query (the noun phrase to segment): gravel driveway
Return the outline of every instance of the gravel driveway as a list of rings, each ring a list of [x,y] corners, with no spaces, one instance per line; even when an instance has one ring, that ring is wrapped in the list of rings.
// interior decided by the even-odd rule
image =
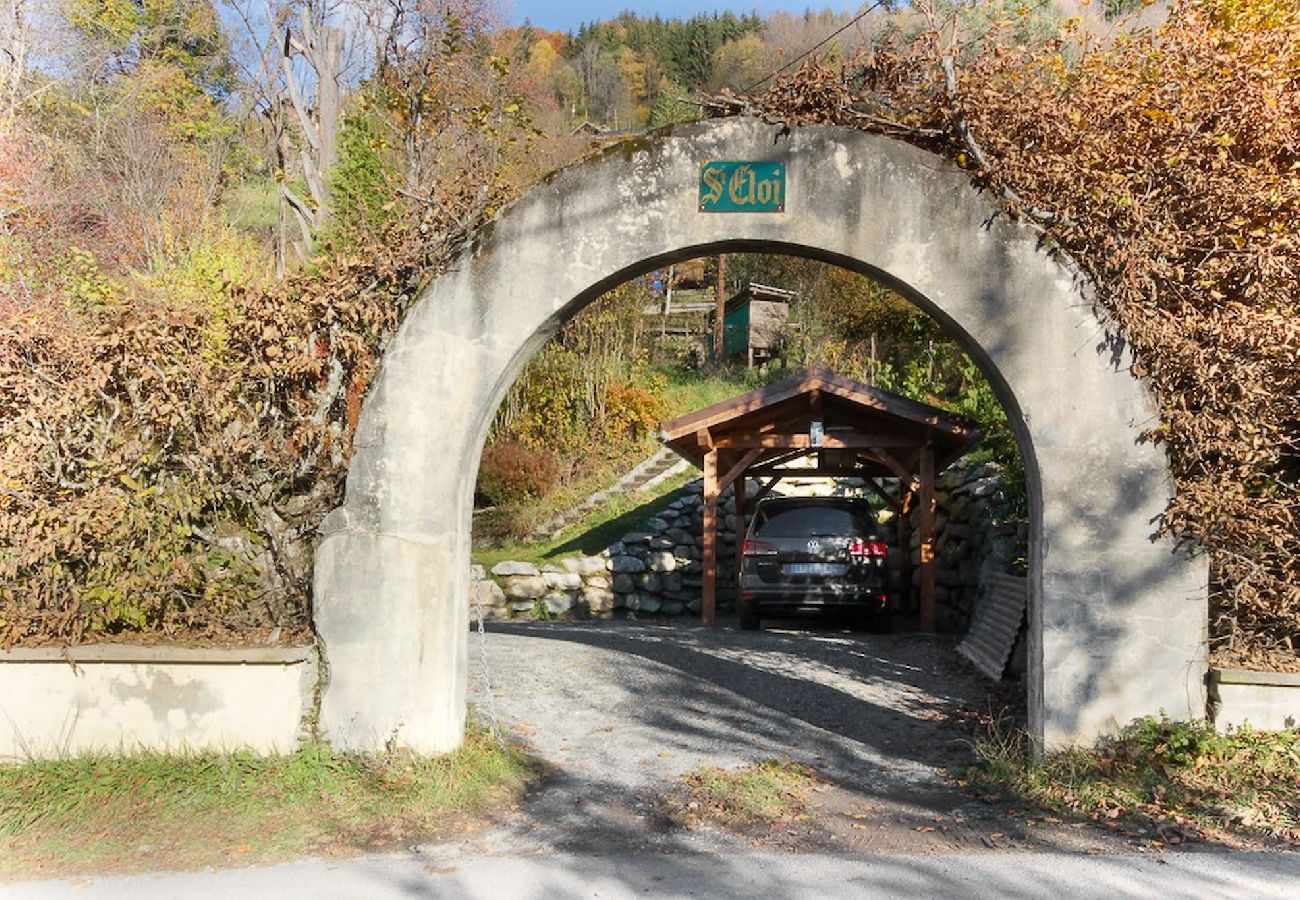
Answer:
[[[936,768],[969,761],[969,748],[944,720],[960,705],[979,702],[985,691],[956,661],[949,641],[925,636],[862,635],[832,630],[786,629],[755,632],[621,621],[494,624],[486,641],[494,701],[503,726],[530,744],[542,757],[572,773],[633,789],[706,765],[737,766],[775,756],[805,762],[838,779],[868,779],[899,787],[936,784]],[[477,635],[471,638],[470,698],[480,720],[486,712]]]
[[[950,719],[958,710],[986,703],[987,686],[956,658],[951,639],[918,635],[869,635],[799,622],[758,632],[618,620],[614,621],[498,623],[489,626],[486,648],[494,705],[504,730],[553,766],[553,774],[516,819],[494,837],[515,849],[557,847],[582,852],[673,840],[729,840],[724,836],[682,835],[656,816],[656,799],[680,775],[703,766],[737,767],[773,757],[806,763],[837,784],[844,816],[855,820],[841,849],[936,851],[1042,843],[999,812],[960,793],[943,772],[973,761],[969,739]],[[478,721],[489,719],[478,635],[471,635],[470,700]],[[1052,839],[1051,846],[1078,846],[1076,841]]]

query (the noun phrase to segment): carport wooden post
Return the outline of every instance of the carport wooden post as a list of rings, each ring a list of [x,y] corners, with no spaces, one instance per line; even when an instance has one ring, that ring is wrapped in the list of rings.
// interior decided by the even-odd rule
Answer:
[[[911,531],[910,514],[913,505],[914,495],[909,486],[903,479],[899,479],[899,504],[897,512],[896,532],[899,557],[899,604],[902,609],[910,612],[912,593]]]
[[[702,542],[703,569],[702,574],[702,622],[707,628],[716,625],[717,528],[718,484],[718,450],[711,447],[704,456],[704,464]]]
[[[935,574],[933,540],[935,521],[935,468],[934,453],[931,445],[928,441],[920,450],[920,627],[922,632],[935,632],[936,626],[935,593]]]
[[[739,584],[739,577],[743,563],[743,550],[747,529],[746,514],[747,510],[746,485],[746,476],[742,473],[734,480],[734,493],[736,509],[736,525],[735,529],[736,539],[735,553],[736,559],[737,591]]]

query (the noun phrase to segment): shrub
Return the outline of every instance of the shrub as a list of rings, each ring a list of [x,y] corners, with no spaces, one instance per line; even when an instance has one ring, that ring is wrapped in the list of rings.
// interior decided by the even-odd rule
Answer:
[[[531,449],[516,440],[487,445],[484,451],[478,477],[477,492],[496,504],[508,504],[543,495],[553,487],[558,477],[558,468],[554,455]]]
[[[637,440],[656,430],[666,414],[666,406],[663,399],[664,379],[660,374],[649,378],[645,385],[615,382],[606,387],[604,410],[597,426],[607,441]]]

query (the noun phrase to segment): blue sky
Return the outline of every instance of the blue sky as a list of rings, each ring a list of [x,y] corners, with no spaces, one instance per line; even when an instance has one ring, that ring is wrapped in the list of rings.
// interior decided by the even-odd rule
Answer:
[[[729,10],[739,13],[757,12],[763,14],[779,11],[801,13],[810,7],[815,10],[856,11],[860,4],[854,0],[821,0],[815,3],[804,0],[751,0],[747,2],[709,3],[702,0],[628,0],[624,2],[605,3],[579,2],[572,0],[506,0],[502,5],[508,11],[513,4],[513,14],[509,20],[514,24],[522,24],[526,18],[537,26],[551,30],[574,31],[581,23],[608,19],[627,9],[645,15],[658,14],[665,18],[686,18],[699,13],[709,13]]]

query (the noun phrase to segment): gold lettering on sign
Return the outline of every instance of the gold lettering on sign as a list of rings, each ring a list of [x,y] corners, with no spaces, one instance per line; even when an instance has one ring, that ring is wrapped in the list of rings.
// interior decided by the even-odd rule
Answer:
[[[700,176],[707,190],[701,196],[701,203],[714,204],[722,197],[724,189],[724,171],[719,168],[710,168],[706,167]]]
[[[730,182],[728,194],[731,201],[739,206],[753,205],[754,199],[754,185],[755,177],[751,166],[741,165],[733,172]]]
[[[781,164],[768,162],[751,162],[716,161],[701,167],[699,205],[700,211],[728,212],[780,212],[784,210],[785,171]]]

